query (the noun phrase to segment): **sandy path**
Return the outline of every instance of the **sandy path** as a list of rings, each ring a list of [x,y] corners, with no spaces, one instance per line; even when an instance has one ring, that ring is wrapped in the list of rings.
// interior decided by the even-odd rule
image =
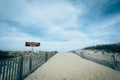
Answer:
[[[72,53],[68,53],[70,54],[57,54],[54,56],[52,58],[39,68],[33,73],[24,80],[120,80],[120,70],[119,72],[98,64],[84,59]]]

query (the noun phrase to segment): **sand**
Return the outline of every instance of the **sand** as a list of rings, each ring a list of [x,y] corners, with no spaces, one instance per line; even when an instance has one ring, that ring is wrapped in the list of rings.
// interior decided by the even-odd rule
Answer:
[[[116,71],[104,66],[88,60],[82,58],[72,53],[66,53],[64,54],[57,54],[54,56],[44,64],[40,67],[38,69],[25,79],[26,80],[120,80],[120,71]]]

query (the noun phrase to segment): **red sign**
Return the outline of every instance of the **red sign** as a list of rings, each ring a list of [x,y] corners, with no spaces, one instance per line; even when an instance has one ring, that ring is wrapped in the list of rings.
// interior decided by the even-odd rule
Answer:
[[[27,42],[26,41],[25,46],[35,47],[39,47],[40,45],[40,43],[38,42]]]

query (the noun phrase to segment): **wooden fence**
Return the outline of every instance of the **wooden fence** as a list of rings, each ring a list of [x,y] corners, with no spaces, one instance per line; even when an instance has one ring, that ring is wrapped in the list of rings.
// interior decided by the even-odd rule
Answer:
[[[83,58],[90,60],[95,62],[106,66],[111,68],[115,70],[120,70],[120,55],[118,54],[116,54],[112,55],[114,54],[109,54],[109,52],[106,56],[106,54],[102,54],[98,53],[100,54],[96,53],[83,52],[85,51],[82,52],[82,51],[78,53],[73,52],[76,54],[82,57]]]
[[[41,55],[40,53],[38,54],[27,55],[18,57],[12,58],[5,60],[0,60],[0,80],[22,80],[37,69],[39,67],[49,59],[57,53],[54,52],[46,52],[46,53]]]

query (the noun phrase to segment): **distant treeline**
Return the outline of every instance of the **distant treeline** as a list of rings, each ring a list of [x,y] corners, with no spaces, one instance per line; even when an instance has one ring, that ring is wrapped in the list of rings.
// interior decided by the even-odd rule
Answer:
[[[84,48],[85,50],[89,49],[90,50],[102,50],[109,53],[109,52],[116,53],[120,53],[120,41],[119,43],[109,44],[98,45]]]
[[[14,57],[15,56],[9,55],[9,52],[7,51],[0,51],[0,60],[10,58]]]
[[[29,51],[0,51],[0,60],[5,59],[16,57],[28,54],[31,52]]]
[[[31,51],[0,51],[0,60],[11,58],[20,56],[29,55],[30,52],[31,54]],[[36,53],[41,54],[43,54],[48,51],[37,51],[39,52],[33,52],[33,54],[38,54]],[[50,52],[49,50],[48,53],[53,53],[51,52],[58,53],[57,51],[52,51]]]

